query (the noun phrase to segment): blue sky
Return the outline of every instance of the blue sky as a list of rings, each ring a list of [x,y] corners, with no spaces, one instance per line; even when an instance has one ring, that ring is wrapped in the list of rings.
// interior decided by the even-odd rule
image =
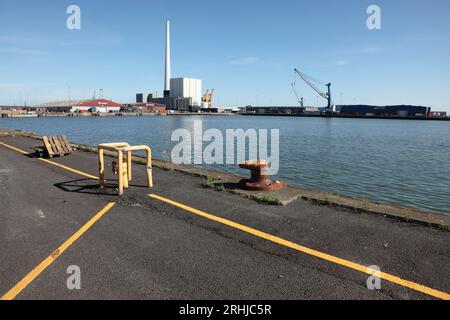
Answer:
[[[150,1],[136,0],[126,1],[42,0],[36,1],[0,0],[0,105],[19,103],[20,95],[31,104],[67,98],[70,85],[72,98],[91,98],[95,89],[103,88],[105,97],[122,102],[133,102],[136,92],[162,92],[164,74],[164,23],[167,18],[172,22],[172,76],[197,77],[203,79],[203,88],[216,88],[216,102],[223,106],[255,104],[295,105],[296,101],[289,84],[294,81],[294,66],[324,83],[331,82],[335,103],[400,104],[430,105],[434,109],[450,110],[450,0],[406,0],[384,1],[349,0],[235,1]],[[66,8],[73,3],[81,7],[81,30],[67,30],[66,25]],[[371,4],[380,5],[383,30],[368,30],[366,9]],[[308,105],[317,105],[317,95],[297,78],[297,89]]]

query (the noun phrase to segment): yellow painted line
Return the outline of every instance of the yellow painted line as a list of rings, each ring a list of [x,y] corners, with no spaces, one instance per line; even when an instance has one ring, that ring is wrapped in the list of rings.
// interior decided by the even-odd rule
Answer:
[[[89,178],[98,180],[99,179],[97,176],[91,175],[87,173],[69,167],[49,160],[48,159],[38,158],[38,160],[48,163],[61,168],[72,172]]]
[[[188,206],[154,194],[149,194],[149,197],[156,199],[208,219],[228,226],[242,231],[255,236],[272,242],[304,253],[357,271],[371,275],[373,275],[376,271],[363,265],[359,264],[343,259],[315,250],[308,248],[292,242],[246,226],[193,208]],[[383,272],[378,274],[381,279],[421,292],[434,297],[445,300],[450,300],[450,294],[430,288],[426,286],[410,281],[402,279],[396,276]]]
[[[105,214],[115,205],[115,202],[110,202],[92,218],[81,228],[75,233],[49,256],[44,260],[20,281],[11,289],[5,294],[1,298],[1,300],[12,300],[32,282],[36,278],[50,265],[67,249],[77,240],[89,229]]]
[[[23,150],[12,146],[2,142],[0,142],[0,145],[2,145],[13,150],[21,153],[24,154],[28,155],[29,153]]]
[[[215,216],[160,196],[153,194],[148,195],[153,198],[167,203],[206,218],[253,235],[307,254],[339,265],[371,275],[376,271],[365,266],[318,251],[300,245],[278,237],[257,230],[220,217]],[[410,281],[401,278],[384,272],[378,273],[382,279],[429,295],[438,298],[445,300],[450,300],[450,294]],[[40,158],[40,160],[78,174],[84,176],[94,179],[99,179],[97,177],[69,167],[60,164],[49,160]],[[28,152],[1,142],[1,145],[24,154],[29,154]]]
[[[42,161],[47,163],[61,168],[86,177],[97,180],[99,179],[98,177],[69,167],[50,160],[41,158],[38,158],[38,160]],[[29,153],[23,150],[7,144],[0,141],[0,145],[2,145],[6,147],[21,153],[23,154],[27,154],[28,155]]]

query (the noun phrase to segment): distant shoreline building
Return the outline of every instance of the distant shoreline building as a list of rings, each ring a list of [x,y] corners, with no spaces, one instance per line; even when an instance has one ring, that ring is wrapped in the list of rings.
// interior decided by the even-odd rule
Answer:
[[[446,112],[432,112],[430,107],[406,105],[380,106],[364,105],[337,105],[335,116],[362,117],[395,118],[417,118],[446,117]],[[283,106],[247,106],[240,112],[249,115],[253,114],[256,115],[320,115],[325,111],[324,108]]]
[[[366,116],[401,117],[431,117],[431,108],[423,106],[403,105],[380,106],[366,105],[338,105],[337,107],[340,111],[340,115],[361,116]]]
[[[136,104],[147,103],[152,103],[156,104],[165,105],[167,110],[175,110],[185,112],[189,112],[191,109],[193,104],[192,102],[192,98],[188,97],[154,97],[153,94],[149,94],[138,93],[136,96]]]
[[[166,107],[164,104],[154,103],[135,103],[133,104],[128,104],[124,107],[128,110],[126,111],[137,112],[143,112],[161,114],[166,114]]]
[[[102,99],[98,99],[94,100],[89,100],[77,105],[73,106],[71,112],[88,112],[88,111],[105,113],[114,112],[119,112],[123,106],[122,104],[110,100]]]
[[[44,104],[34,106],[31,108],[39,112],[60,112],[73,113],[98,112],[102,113],[119,112],[124,105],[110,100],[104,99],[91,99],[89,100],[72,100],[51,102]]]
[[[198,79],[182,77],[180,78],[174,78],[170,79],[170,86],[171,88],[170,93],[170,97],[175,98],[179,97],[184,98],[192,98],[191,104],[195,107],[201,107],[202,89],[202,80]]]
[[[279,114],[286,115],[298,115],[308,113],[320,113],[319,109],[315,107],[310,107],[304,106],[306,107],[292,106],[246,106],[240,111],[249,114],[254,114],[258,115],[263,114],[271,114],[275,115]]]

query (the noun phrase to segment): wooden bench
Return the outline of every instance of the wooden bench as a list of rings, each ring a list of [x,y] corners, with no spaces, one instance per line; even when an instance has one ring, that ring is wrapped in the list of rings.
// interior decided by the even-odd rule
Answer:
[[[44,150],[50,158],[54,157],[55,156],[59,156],[61,157],[73,153],[74,151],[71,145],[65,136],[43,136]]]

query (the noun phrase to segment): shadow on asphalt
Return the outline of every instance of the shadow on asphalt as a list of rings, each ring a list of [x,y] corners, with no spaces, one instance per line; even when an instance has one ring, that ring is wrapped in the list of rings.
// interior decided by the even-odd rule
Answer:
[[[33,158],[46,158],[48,157],[44,157],[44,155],[38,152],[33,152],[35,153],[31,153],[25,154],[26,157]]]
[[[54,186],[66,192],[97,195],[116,196],[118,191],[117,186],[117,180],[107,180],[107,182],[102,189],[97,180],[91,179],[77,179],[77,180],[55,183]],[[131,184],[128,186],[139,188],[147,188],[144,186]]]
[[[76,179],[78,180],[67,181],[65,182],[55,183],[54,186],[66,192],[70,192],[86,194],[104,195],[113,196],[117,196],[117,186],[111,183],[104,184],[106,185],[101,189],[97,180],[91,179]]]

